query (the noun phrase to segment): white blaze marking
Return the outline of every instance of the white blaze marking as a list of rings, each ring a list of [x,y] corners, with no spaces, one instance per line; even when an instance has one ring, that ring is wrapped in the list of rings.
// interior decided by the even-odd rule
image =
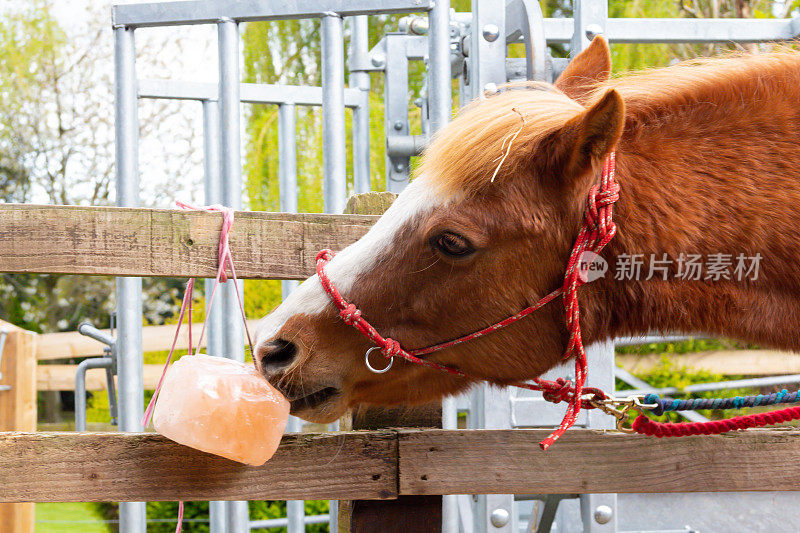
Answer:
[[[404,224],[419,214],[444,202],[422,178],[417,178],[401,193],[389,209],[363,237],[337,254],[327,266],[326,271],[333,284],[345,298],[359,275],[373,268],[382,251],[393,242],[394,237]],[[288,319],[297,314],[315,315],[321,313],[331,302],[322,287],[316,274],[302,283],[281,305],[259,322],[255,332],[255,341],[257,345],[273,338]]]

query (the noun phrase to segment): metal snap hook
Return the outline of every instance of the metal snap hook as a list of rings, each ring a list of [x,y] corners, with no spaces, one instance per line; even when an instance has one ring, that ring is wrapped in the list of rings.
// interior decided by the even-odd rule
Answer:
[[[367,350],[365,357],[365,362],[368,369],[372,372],[377,374],[381,374],[386,372],[392,367],[393,363],[393,356],[389,357],[389,363],[385,368],[381,369],[377,369],[372,366],[369,359],[371,354],[374,350],[380,350],[380,346],[376,346]]]

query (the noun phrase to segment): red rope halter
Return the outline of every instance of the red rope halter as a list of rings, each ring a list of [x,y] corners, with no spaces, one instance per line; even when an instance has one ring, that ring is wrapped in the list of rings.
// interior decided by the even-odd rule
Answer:
[[[383,337],[370,323],[365,320],[356,305],[344,299],[325,272],[325,266],[333,257],[332,250],[321,250],[316,257],[316,270],[323,288],[339,311],[339,315],[345,323],[354,327],[377,345],[366,352],[366,365],[376,373],[386,372],[391,366],[395,356],[412,363],[423,365],[465,378],[478,379],[458,369],[423,359],[420,356],[445,349],[480,337],[503,328],[531,314],[563,294],[567,326],[570,335],[563,359],[575,358],[575,383],[560,378],[554,382],[537,378],[531,383],[519,383],[514,386],[542,392],[545,399],[554,403],[568,401],[568,407],[560,426],[539,444],[545,450],[569,428],[574,424],[581,409],[591,409],[590,400],[606,399],[606,395],[599,389],[584,387],[587,375],[587,362],[580,329],[580,312],[576,289],[585,282],[580,278],[578,265],[581,255],[585,252],[599,253],[616,234],[616,226],[613,220],[613,204],[619,199],[619,186],[614,179],[615,157],[612,151],[605,163],[600,184],[590,188],[582,226],[575,241],[567,266],[562,287],[553,291],[531,306],[508,318],[463,337],[431,346],[414,350],[406,350],[395,340]],[[368,363],[371,352],[377,349],[389,360],[389,365],[380,371],[376,370]]]

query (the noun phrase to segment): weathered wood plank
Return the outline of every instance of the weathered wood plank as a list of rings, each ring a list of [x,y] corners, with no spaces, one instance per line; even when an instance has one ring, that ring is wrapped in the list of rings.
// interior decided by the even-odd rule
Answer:
[[[5,330],[7,335],[3,350],[0,372],[2,376],[0,384],[10,386],[9,390],[0,390],[0,431],[36,431],[37,409],[35,380],[36,364],[34,356],[36,348],[37,335],[0,320],[0,329]],[[0,503],[0,530],[9,533],[29,533],[34,531],[35,508],[33,503]]]
[[[674,364],[725,375],[748,375],[763,376],[800,373],[800,353],[763,349],[752,350],[729,350],[709,351],[680,354],[669,353],[669,358]],[[635,355],[631,354],[617,354],[615,363],[630,372],[645,372],[657,366],[661,360],[662,354]]]
[[[36,356],[37,360],[54,360],[78,357],[101,356],[105,345],[77,332],[58,332],[39,335],[38,339]],[[142,327],[142,347],[144,352],[166,351],[170,349],[175,334],[176,324],[168,325]],[[181,329],[176,346],[177,349],[188,349],[188,327],[185,323]],[[202,323],[194,323],[192,329],[193,339],[196,344],[202,327]],[[248,320],[248,326],[252,332],[259,320]],[[203,338],[204,347],[208,337]],[[111,334],[107,328],[104,332]]]
[[[800,485],[800,430],[752,430],[724,435],[664,439],[590,430],[570,430],[545,453],[537,445],[549,432],[542,430],[424,431],[402,430],[399,434],[400,494],[583,493],[628,493],[797,490]]]
[[[47,206],[22,204],[0,204],[0,271],[126,276],[215,277],[221,215],[207,212],[106,207]],[[314,255],[322,248],[341,249],[363,235],[377,218],[373,216],[237,212],[231,238],[231,248],[239,277],[257,279],[301,279],[314,273]]]
[[[73,391],[75,387],[75,380],[77,365],[59,365],[43,364],[37,366],[36,379],[36,388],[40,391]],[[86,391],[98,391],[105,390],[107,386],[106,369],[88,369],[86,375]],[[163,370],[163,364],[144,364],[143,369],[143,382],[145,390],[154,390]]]
[[[262,467],[250,467],[179,445],[155,434],[89,433],[0,433],[0,501],[15,502],[38,501],[115,501],[216,500],[325,499],[384,499],[396,497],[397,483],[396,471],[397,459],[396,434],[388,431],[367,433],[348,432],[335,434],[290,434],[285,436],[276,455]]]
[[[0,433],[0,501],[95,501],[249,499],[392,499],[399,495],[421,495],[479,493],[629,493],[796,490],[800,485],[800,430],[754,430],[719,436],[704,436],[662,440],[613,432],[573,429],[546,453],[537,444],[548,432],[540,430],[507,430],[453,431],[428,429],[287,435],[275,457],[263,467],[252,468],[181,446],[154,434],[88,433]]]

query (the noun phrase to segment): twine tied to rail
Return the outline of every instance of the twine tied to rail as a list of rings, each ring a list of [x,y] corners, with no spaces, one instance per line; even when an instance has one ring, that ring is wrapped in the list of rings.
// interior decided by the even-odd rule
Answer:
[[[230,208],[220,205],[215,205],[203,207],[197,207],[178,201],[175,204],[183,210],[217,212],[222,214],[222,222],[218,250],[218,265],[215,280],[205,313],[206,318],[210,315],[218,286],[229,279],[226,267],[230,269],[230,278],[233,282],[250,350],[253,354],[253,345],[246,319],[242,297],[239,290],[235,269],[230,248],[229,237],[234,221],[234,211]],[[143,427],[147,427],[151,419],[159,393],[162,387],[175,350],[184,316],[188,316],[188,334],[189,338],[188,355],[197,355],[200,350],[206,328],[206,320],[204,320],[195,350],[193,349],[192,332],[192,303],[195,278],[190,278],[187,283],[172,344],[159,380],[152,397],[144,413],[142,423]],[[181,500],[179,506],[176,533],[180,533],[184,511],[184,504]]]

